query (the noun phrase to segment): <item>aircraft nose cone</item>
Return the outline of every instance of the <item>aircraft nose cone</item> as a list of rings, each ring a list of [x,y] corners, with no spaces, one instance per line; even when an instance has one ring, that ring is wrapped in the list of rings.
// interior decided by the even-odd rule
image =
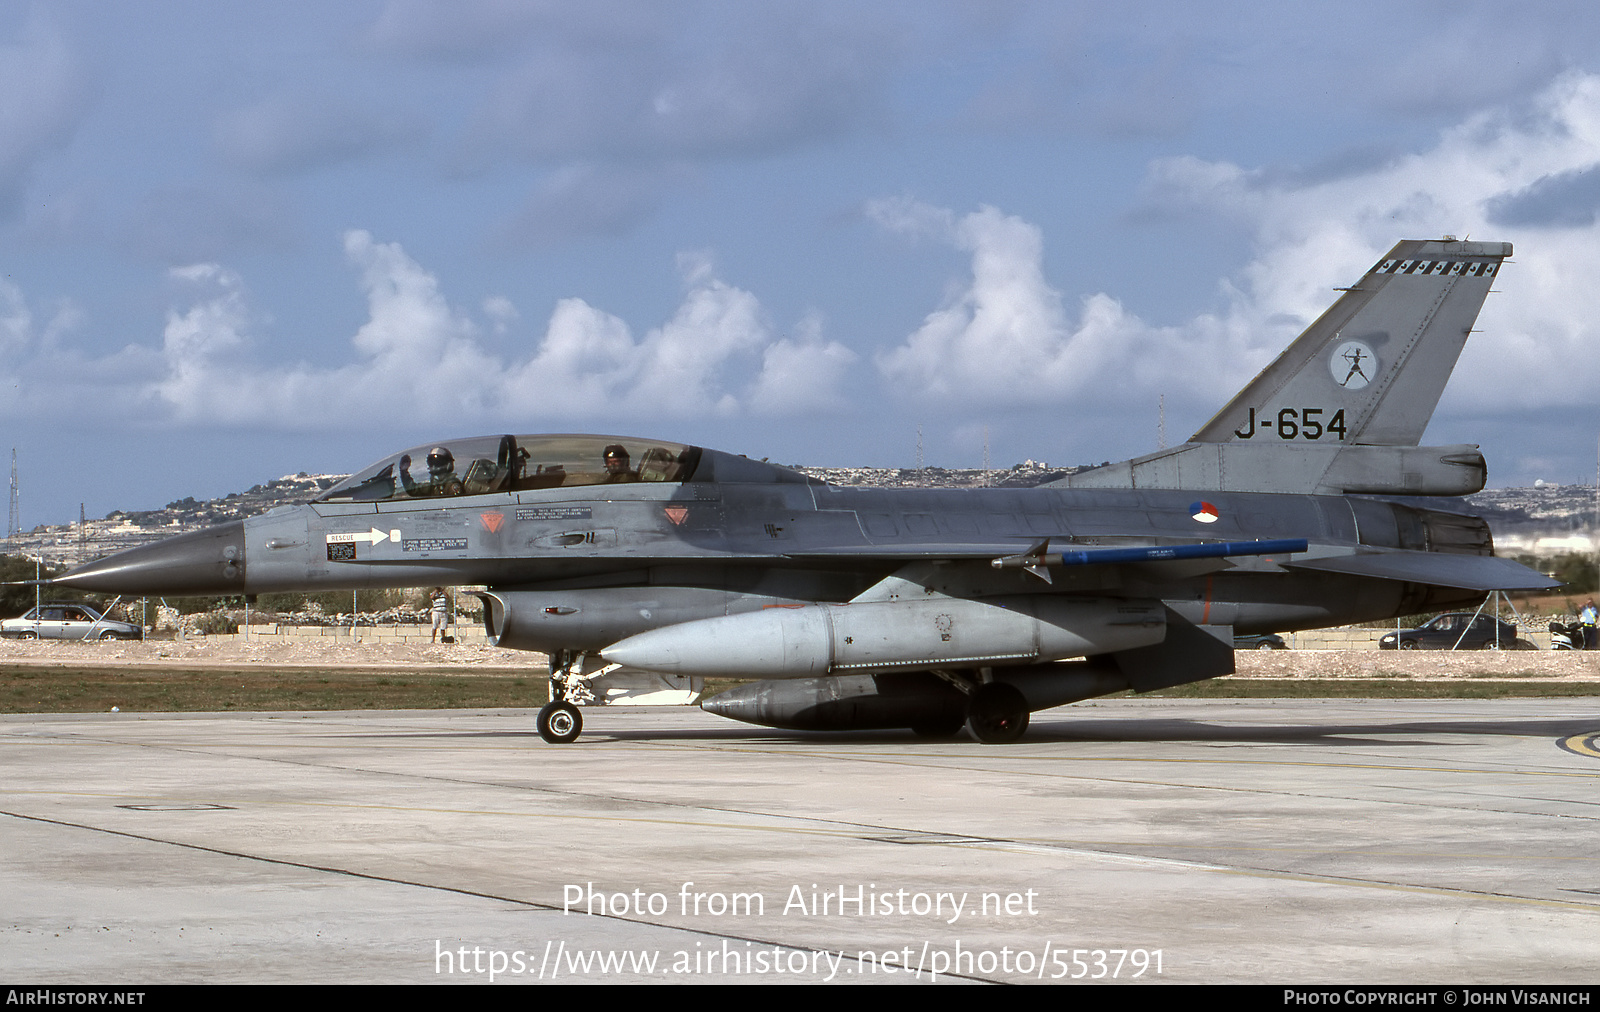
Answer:
[[[180,535],[158,543],[126,550],[78,567],[55,579],[53,583],[88,591],[152,595],[221,595],[245,593],[245,542],[243,521],[233,521],[202,531]]]

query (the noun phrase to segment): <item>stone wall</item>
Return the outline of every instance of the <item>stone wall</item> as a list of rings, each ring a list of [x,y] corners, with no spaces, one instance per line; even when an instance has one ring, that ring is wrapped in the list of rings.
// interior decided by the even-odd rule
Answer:
[[[1385,634],[1395,631],[1393,627],[1378,628],[1339,627],[1327,629],[1284,634],[1284,638],[1292,650],[1378,650],[1378,640]],[[1519,625],[1519,636],[1532,642],[1540,649],[1548,650],[1552,644],[1547,621],[1541,621],[1535,626]]]
[[[241,625],[240,632],[233,634],[205,635],[191,634],[184,637],[187,641],[216,643],[253,642],[262,644],[303,642],[312,643],[429,644],[432,633],[429,624],[406,625],[359,626],[354,629],[348,626],[298,626],[252,623],[247,629]],[[488,641],[482,625],[462,623],[450,626],[448,631],[457,643],[482,645]]]

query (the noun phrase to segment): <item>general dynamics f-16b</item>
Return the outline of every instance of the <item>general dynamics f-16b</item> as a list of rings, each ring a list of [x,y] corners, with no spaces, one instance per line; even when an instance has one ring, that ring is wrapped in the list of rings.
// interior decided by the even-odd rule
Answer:
[[[1150,691],[1233,672],[1232,635],[1315,628],[1459,606],[1498,590],[1549,588],[1556,582],[1494,553],[1482,519],[1394,502],[1395,496],[1464,496],[1485,486],[1486,464],[1475,445],[1417,445],[1510,245],[1449,239],[1400,242],[1186,444],[1028,489],[880,489],[835,487],[785,468],[705,448],[651,439],[588,435],[502,435],[441,441],[378,460],[309,503],[122,552],[74,569],[56,582],[86,589],[156,596],[480,584],[492,643],[550,654],[553,701],[540,712],[538,730],[550,742],[574,741],[595,681],[633,670],[676,679],[714,677],[747,681],[700,704],[711,713],[784,729],[910,728],[925,735],[952,735],[964,724],[979,742],[1013,742],[1025,732],[1030,712],[1122,690]]]

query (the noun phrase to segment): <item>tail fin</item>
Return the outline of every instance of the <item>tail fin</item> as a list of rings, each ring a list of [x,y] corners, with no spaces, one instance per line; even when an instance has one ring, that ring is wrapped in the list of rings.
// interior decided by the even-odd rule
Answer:
[[[1190,440],[1206,443],[1249,441],[1414,446],[1419,443],[1502,261],[1511,254],[1511,244],[1444,240],[1402,240]]]
[[[1420,447],[1419,443],[1500,266],[1512,251],[1509,243],[1468,242],[1446,239],[1401,241],[1185,444],[1127,461],[1086,470],[1052,483],[1058,486],[1411,495],[1465,495],[1483,489],[1487,468],[1475,445]]]

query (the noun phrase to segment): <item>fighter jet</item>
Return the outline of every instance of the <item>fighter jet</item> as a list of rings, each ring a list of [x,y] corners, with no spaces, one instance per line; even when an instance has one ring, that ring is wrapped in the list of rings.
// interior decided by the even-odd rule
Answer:
[[[1123,690],[1149,691],[1232,673],[1234,635],[1308,629],[1473,604],[1491,591],[1548,588],[1557,582],[1494,554],[1490,530],[1480,518],[1394,501],[1405,494],[1462,494],[1482,487],[1485,469],[1475,446],[1416,446],[1509,244],[1446,240],[1401,242],[1184,446],[1031,489],[837,488],[793,470],[721,451],[656,439],[595,435],[499,435],[439,441],[394,454],[359,470],[312,502],[119,553],[74,569],[57,582],[87,590],[156,596],[479,584],[489,640],[502,647],[548,653],[553,696],[536,723],[546,741],[565,744],[581,734],[581,702],[597,680],[621,668],[746,682],[701,703],[708,712],[771,727],[813,730],[907,728],[932,737],[967,730],[981,743],[1018,741],[1032,712]]]

